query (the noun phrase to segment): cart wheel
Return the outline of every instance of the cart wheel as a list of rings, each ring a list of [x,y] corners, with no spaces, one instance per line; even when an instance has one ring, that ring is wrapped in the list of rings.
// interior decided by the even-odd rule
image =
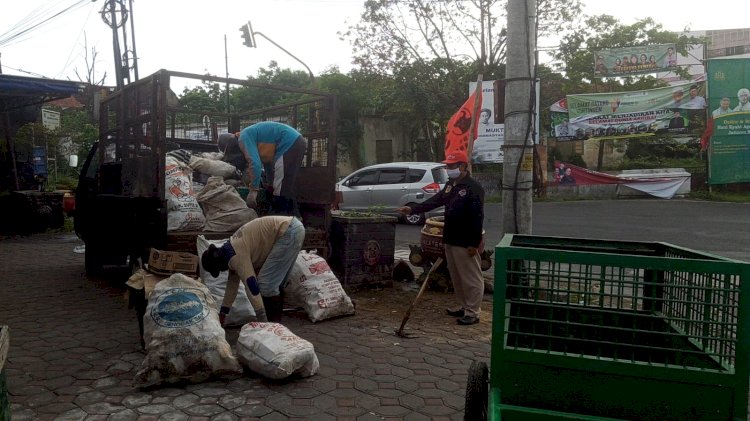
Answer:
[[[473,361],[469,369],[466,389],[465,402],[465,410],[464,421],[483,421],[487,420],[489,382],[488,375],[488,368],[487,364],[483,362]]]

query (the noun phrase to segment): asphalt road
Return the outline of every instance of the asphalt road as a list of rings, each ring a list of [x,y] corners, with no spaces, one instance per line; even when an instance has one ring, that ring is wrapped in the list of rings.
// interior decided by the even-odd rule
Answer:
[[[659,241],[731,258],[750,262],[750,203],[732,203],[680,200],[641,199],[629,200],[547,202],[534,203],[532,210],[532,234],[537,235],[637,241]],[[503,203],[493,203],[485,205],[485,227],[487,248],[500,241],[502,234],[502,221]],[[396,234],[397,247],[404,247],[408,244],[419,244],[420,227],[398,224]]]

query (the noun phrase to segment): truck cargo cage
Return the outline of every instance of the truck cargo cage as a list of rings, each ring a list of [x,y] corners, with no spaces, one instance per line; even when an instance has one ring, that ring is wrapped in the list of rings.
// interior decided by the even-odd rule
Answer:
[[[741,288],[742,281],[750,282],[750,264],[740,262],[663,243],[632,242],[517,235],[506,235],[496,249],[496,276],[490,385],[499,389],[495,405],[509,405],[593,416],[646,420],[738,420],[747,418],[749,367],[747,288]]]
[[[325,256],[330,252],[330,205],[335,198],[337,104],[335,95],[324,91],[263,83],[250,80],[160,70],[104,97],[99,106],[99,138],[88,155],[77,190],[75,230],[86,243],[86,267],[89,274],[97,273],[105,266],[123,266],[139,259],[144,262],[150,248],[196,253],[195,239],[199,233],[209,238],[228,238],[233,232],[167,231],[166,154],[179,149],[185,157],[202,152],[218,152],[217,139],[221,133],[237,132],[255,122],[270,120],[285,123],[297,129],[308,141],[303,163],[298,173],[295,189],[300,213],[306,232],[303,249],[316,249]],[[223,100],[202,100],[209,93]]]

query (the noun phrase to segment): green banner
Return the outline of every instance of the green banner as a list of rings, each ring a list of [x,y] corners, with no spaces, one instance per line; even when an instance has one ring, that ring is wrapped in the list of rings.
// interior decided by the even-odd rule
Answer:
[[[649,136],[659,133],[701,135],[705,129],[706,113],[706,101],[704,97],[704,83],[688,83],[649,90],[573,95],[566,96],[569,119],[567,129],[569,135],[579,139],[617,137],[615,138]]]
[[[674,44],[665,44],[663,45],[654,45],[636,46],[602,50],[594,52],[594,77],[611,77],[662,72],[673,70],[677,65],[677,53]]]
[[[750,59],[746,58],[736,59],[712,59],[708,61],[707,74],[709,93],[709,106],[713,120],[713,132],[710,143],[709,152],[709,184],[720,184],[750,182]]]

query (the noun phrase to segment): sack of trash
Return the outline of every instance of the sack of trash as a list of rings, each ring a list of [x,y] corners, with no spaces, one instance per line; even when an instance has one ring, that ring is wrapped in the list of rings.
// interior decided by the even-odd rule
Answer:
[[[206,219],[204,231],[221,232],[233,232],[245,224],[258,217],[257,213],[254,209],[250,209],[235,188],[226,184],[221,177],[211,176],[200,192],[196,194],[196,198],[203,210]]]
[[[288,282],[284,290],[286,304],[303,308],[312,322],[316,322],[339,316],[355,314],[354,305],[324,258],[314,253],[309,253],[302,250],[298,255],[296,261],[291,270],[288,278]]]
[[[205,221],[205,217],[201,208],[195,196],[195,192],[192,185],[192,171],[188,166],[171,155],[167,155],[166,159],[165,176],[165,197],[167,204],[168,217],[167,222],[167,231],[199,230],[203,228]]]
[[[246,288],[240,287],[234,302],[231,307],[230,312],[227,316],[225,322],[225,326],[240,326],[252,320],[255,320],[255,313],[246,292]],[[199,275],[204,284],[207,286],[216,302],[216,310],[219,311],[224,297],[229,273],[228,271],[223,271],[215,278],[200,265]],[[196,245],[198,256],[202,256],[203,252],[208,249],[210,244],[220,247],[229,239],[219,240],[208,240],[202,235],[198,235]]]
[[[242,327],[236,346],[238,358],[242,365],[254,372],[271,379],[283,379],[295,374],[305,377],[313,376],[319,369],[319,362],[312,343],[294,334],[287,328],[279,323],[261,322],[251,322]]]
[[[204,381],[213,376],[243,373],[240,366],[225,338],[225,333],[220,324],[214,300],[209,290],[201,283],[179,272],[155,284],[144,317],[144,337],[147,354],[135,376],[134,383],[139,388],[184,381],[195,383]]]

